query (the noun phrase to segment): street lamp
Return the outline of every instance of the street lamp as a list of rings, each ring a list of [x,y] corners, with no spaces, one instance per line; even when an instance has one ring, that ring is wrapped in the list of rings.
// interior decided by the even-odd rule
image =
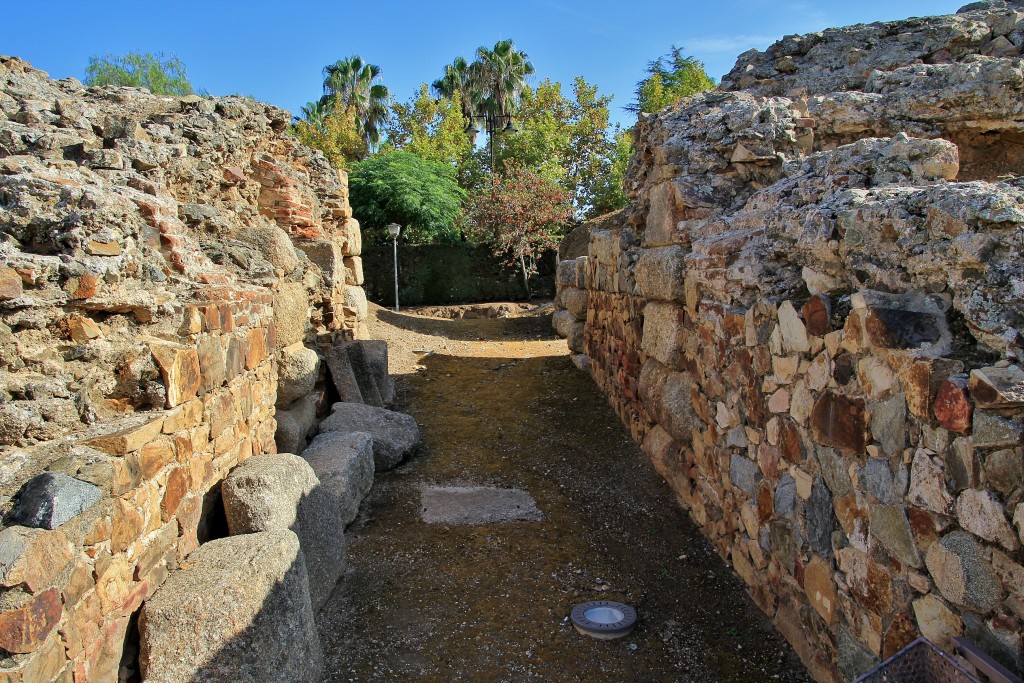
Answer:
[[[485,131],[488,135],[490,151],[490,165],[492,174],[494,169],[494,134],[498,131],[513,133],[518,132],[511,114],[497,114],[493,112],[488,112],[480,115],[470,115],[470,121],[465,132],[471,143],[475,142],[479,129],[475,121],[478,119],[484,122]]]
[[[395,312],[399,312],[399,292],[398,275],[397,252],[397,241],[401,228],[400,224],[392,223],[387,226],[388,233],[393,240],[394,283],[395,295],[395,304],[394,308]]]

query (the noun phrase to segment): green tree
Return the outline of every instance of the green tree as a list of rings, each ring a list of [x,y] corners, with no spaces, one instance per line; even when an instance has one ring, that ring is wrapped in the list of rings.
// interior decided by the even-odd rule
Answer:
[[[397,103],[392,106],[392,114],[384,127],[388,139],[382,150],[395,149],[413,153],[427,160],[450,165],[455,169],[461,185],[462,171],[471,158],[472,144],[465,134],[466,120],[459,105],[460,92],[456,90],[453,97],[443,96],[436,99],[431,96],[427,84],[421,84],[417,94],[406,103]]]
[[[352,56],[325,67],[323,87],[325,95],[321,98],[321,103],[332,108],[335,102],[341,102],[354,112],[359,130],[364,139],[369,150],[374,150],[380,141],[380,129],[387,120],[390,95],[388,88],[379,82],[381,71],[379,66],[365,62],[358,56]]]
[[[587,218],[598,216],[625,207],[628,203],[624,188],[624,180],[627,167],[634,150],[632,129],[616,131],[613,144],[609,156],[608,172],[599,179],[595,186],[591,206],[586,214]]]
[[[302,116],[296,118],[293,128],[293,132],[300,142],[324,153],[330,163],[337,168],[347,168],[350,163],[366,157],[368,149],[353,107],[346,105],[337,98],[330,106],[322,101],[309,103],[302,107]]]
[[[492,50],[482,46],[477,49],[478,86],[486,98],[483,104],[484,110],[498,116],[513,114],[526,84],[526,79],[534,73],[534,68],[525,52],[516,49],[512,40],[503,40],[496,43]]]
[[[383,241],[388,239],[386,226],[393,222],[403,226],[403,238],[415,243],[454,242],[460,239],[459,223],[466,194],[456,181],[454,168],[449,165],[426,160],[411,152],[393,151],[373,156],[352,166],[349,176],[350,203],[363,228],[364,239]]]
[[[506,260],[507,265],[520,267],[526,296],[530,298],[529,275],[536,272],[536,258],[544,251],[557,248],[558,241],[572,215],[568,193],[556,183],[525,167],[511,163],[503,173],[495,174],[471,197],[466,209],[466,228],[469,235],[479,241],[489,245],[495,255]]]
[[[598,95],[597,87],[589,84],[581,77],[575,77],[571,99],[563,94],[561,84],[545,80],[534,89],[527,87],[522,94],[519,117],[520,125],[516,133],[501,137],[496,165],[500,171],[505,164],[513,161],[535,170],[547,179],[559,182],[570,194],[572,204],[577,215],[586,214],[594,200],[595,193],[610,169],[613,145],[610,139],[609,108],[612,97]]]
[[[187,76],[184,64],[175,56],[166,56],[162,53],[146,53],[130,52],[125,55],[119,56],[111,54],[90,57],[86,72],[86,85],[95,86],[109,85],[143,87],[158,95],[166,95],[181,96],[193,94],[194,90]]]
[[[637,83],[634,102],[626,107],[627,111],[638,113],[650,113],[658,111],[680,99],[713,89],[716,85],[714,79],[708,76],[703,63],[692,56],[684,56],[681,48],[673,46],[668,53],[648,63],[645,70],[648,76]]]

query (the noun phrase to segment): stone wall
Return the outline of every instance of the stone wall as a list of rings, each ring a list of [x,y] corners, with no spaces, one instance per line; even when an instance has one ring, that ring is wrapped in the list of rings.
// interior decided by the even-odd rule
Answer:
[[[1023,167],[1014,148],[1024,130],[1024,6],[998,1],[971,4],[958,15],[852,27],[783,39],[764,52],[744,53],[719,90],[690,98],[639,121],[627,185],[632,204],[612,222],[593,227],[588,256],[561,263],[556,323],[575,352],[585,353],[591,373],[697,523],[820,681],[849,680],[923,634],[949,651],[952,636],[965,635],[1019,675],[1024,668],[1021,635],[1024,618],[1024,354]],[[579,336],[570,305],[585,295],[586,321]]]
[[[54,81],[15,58],[0,57],[0,442],[0,492],[5,526],[0,532],[0,681],[113,681],[134,675],[137,610],[200,543],[228,534],[220,501],[220,483],[237,464],[256,454],[275,452],[275,402],[282,409],[306,395],[316,377],[316,347],[365,335],[359,228],[347,203],[347,178],[288,135],[289,113],[245,98],[160,97],[132,88],[85,88],[73,79]],[[279,366],[294,368],[287,381],[304,384],[278,397]]]

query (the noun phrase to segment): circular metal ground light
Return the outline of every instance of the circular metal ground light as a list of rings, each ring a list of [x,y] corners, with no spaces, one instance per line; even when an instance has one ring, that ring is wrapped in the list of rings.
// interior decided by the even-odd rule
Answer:
[[[570,614],[570,618],[576,630],[583,634],[602,640],[610,640],[620,638],[630,633],[635,628],[637,617],[636,610],[630,606],[619,602],[599,600],[586,602],[575,606]]]

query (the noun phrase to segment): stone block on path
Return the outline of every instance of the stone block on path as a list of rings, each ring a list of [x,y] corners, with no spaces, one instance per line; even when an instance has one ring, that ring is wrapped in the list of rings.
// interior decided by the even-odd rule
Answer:
[[[143,606],[139,622],[141,646],[140,661],[143,677],[148,683],[185,683],[195,681],[232,681],[237,683],[319,681],[323,664],[322,653],[310,601],[307,575],[298,537],[292,531],[282,530],[228,537],[212,541],[195,550]]]
[[[302,457],[309,463],[319,480],[323,494],[331,497],[340,514],[341,524],[346,525],[356,518],[359,505],[371,488],[374,476],[373,436],[360,432],[326,432],[318,435],[302,453]]]
[[[286,410],[278,409],[276,413],[277,428],[275,439],[278,452],[294,453],[302,451],[306,445],[306,437],[316,422],[316,409],[320,398],[319,393],[310,394],[294,403]]]
[[[341,400],[345,402],[363,403],[373,406],[382,407],[393,400],[394,392],[393,382],[388,374],[387,347],[384,341],[352,341],[338,343],[327,352],[327,362],[331,377]]]
[[[321,484],[310,465],[301,457],[288,453],[256,455],[234,469],[222,484],[222,494],[230,533],[234,535],[290,529],[299,536],[308,575],[311,604],[315,612],[325,603],[345,568],[344,510],[328,492],[320,490]]]
[[[383,471],[391,469],[398,465],[419,443],[420,435],[419,427],[411,416],[401,413],[359,403],[350,403],[343,402],[332,405],[332,414],[320,424],[320,433],[339,432],[343,433],[362,432],[370,434],[373,440],[373,454],[376,471]]]

